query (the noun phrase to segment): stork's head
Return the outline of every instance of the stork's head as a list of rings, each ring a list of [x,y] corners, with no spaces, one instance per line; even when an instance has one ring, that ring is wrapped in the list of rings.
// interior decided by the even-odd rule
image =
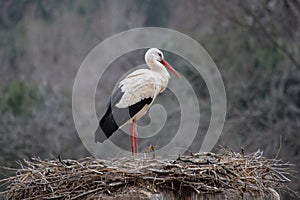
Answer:
[[[163,54],[159,49],[155,48],[151,48],[146,52],[145,56],[145,60],[148,66],[153,70],[156,68],[166,68],[176,75],[176,76],[180,78],[180,76],[174,68],[164,59],[164,55]]]

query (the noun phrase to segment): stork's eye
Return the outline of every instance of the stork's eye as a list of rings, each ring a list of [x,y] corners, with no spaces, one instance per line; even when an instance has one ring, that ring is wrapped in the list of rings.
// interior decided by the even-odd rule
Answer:
[[[162,54],[160,53],[157,54],[162,58]]]

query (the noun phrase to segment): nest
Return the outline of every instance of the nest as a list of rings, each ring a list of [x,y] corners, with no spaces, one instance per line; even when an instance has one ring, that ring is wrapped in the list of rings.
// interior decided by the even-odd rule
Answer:
[[[174,192],[180,196],[193,193],[198,194],[204,194],[223,193],[229,190],[237,192],[241,194],[246,192],[251,194],[264,193],[286,189],[285,182],[289,182],[290,170],[291,164],[274,159],[268,159],[262,156],[262,151],[258,151],[254,153],[246,155],[225,150],[222,154],[208,153],[197,153],[186,156],[176,157],[165,159],[159,159],[147,158],[134,160],[130,157],[126,157],[117,159],[105,160],[90,158],[85,158],[81,160],[49,160],[33,159],[30,161],[24,160],[25,164],[21,164],[21,169],[17,169],[15,176],[0,181],[6,186],[6,190],[2,194],[8,199],[93,199],[102,196],[113,196],[128,193],[134,189],[144,194],[152,194],[169,191]]]

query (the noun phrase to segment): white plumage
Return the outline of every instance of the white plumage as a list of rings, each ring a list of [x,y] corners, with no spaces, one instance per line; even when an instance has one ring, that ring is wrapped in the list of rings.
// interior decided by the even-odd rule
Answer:
[[[135,71],[130,74],[124,79],[119,83],[119,87],[124,94],[123,95],[121,99],[116,105],[119,108],[125,108],[130,106],[142,100],[150,97],[154,100],[159,93],[163,92],[166,88],[168,83],[168,78],[167,80],[159,73],[146,69],[141,69]]]

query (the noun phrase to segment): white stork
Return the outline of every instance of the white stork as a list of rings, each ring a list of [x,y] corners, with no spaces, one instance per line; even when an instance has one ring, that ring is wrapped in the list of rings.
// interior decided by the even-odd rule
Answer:
[[[146,52],[145,57],[146,63],[150,69],[140,69],[131,73],[119,83],[119,87],[110,98],[105,113],[101,119],[98,128],[95,133],[95,142],[103,142],[113,134],[117,130],[127,123],[132,123],[130,130],[131,144],[132,152],[133,156],[138,153],[138,145],[137,120],[144,116],[157,96],[164,91],[167,87],[170,76],[166,68],[173,72],[176,76],[180,78],[180,76],[170,64],[165,60],[162,52],[156,48],[151,48]]]

